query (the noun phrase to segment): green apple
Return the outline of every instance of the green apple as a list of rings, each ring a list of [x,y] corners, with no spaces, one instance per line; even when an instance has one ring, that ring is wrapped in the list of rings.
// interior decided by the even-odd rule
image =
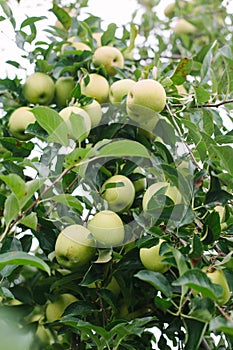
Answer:
[[[99,67],[103,66],[110,77],[117,73],[117,71],[115,67],[119,68],[123,68],[124,66],[124,59],[123,55],[120,50],[114,47],[110,46],[101,46],[96,49],[93,56],[92,61],[95,67]]]
[[[54,97],[55,91],[55,85],[53,79],[48,75],[44,73],[40,72],[36,72],[26,78],[26,80],[23,86],[23,94],[27,101],[30,103],[34,104],[47,105],[51,103]]]
[[[68,44],[64,44],[62,47],[62,52],[63,52],[67,50],[71,50],[71,47],[75,49],[75,50],[82,51],[91,51],[91,48],[86,44],[82,42],[78,41],[78,38],[74,36],[70,37],[67,41],[70,43]]]
[[[92,36],[95,41],[96,41],[97,47],[103,46],[102,45],[101,38],[103,34],[104,33],[99,32],[96,32],[92,33]]]
[[[115,175],[106,180],[101,188],[101,194],[102,198],[106,200],[108,204],[109,209],[115,212],[121,213],[126,211],[130,208],[133,203],[135,196],[135,189],[133,184],[131,180],[125,176],[123,175]],[[107,187],[112,185],[116,187]],[[119,186],[116,185],[118,184]]]
[[[166,94],[165,90],[161,84],[157,81],[152,79],[142,79],[134,84],[128,93],[126,101],[126,105],[128,116],[133,120],[139,123],[143,123],[151,119],[156,117],[164,109],[166,102]]]
[[[117,105],[117,106],[121,104],[123,97],[127,96],[127,95],[129,91],[136,82],[134,80],[130,79],[120,79],[122,80],[115,81],[115,82],[111,84],[109,91],[109,99],[112,104]]]
[[[66,268],[71,269],[77,269],[91,261],[95,253],[95,243],[88,229],[80,225],[70,225],[60,232],[57,238],[55,246],[55,255],[57,260],[59,264]]]
[[[73,303],[77,301],[77,298],[71,294],[67,293],[65,293],[60,295],[59,295],[57,299],[53,302],[48,303],[46,309],[46,317],[48,322],[53,322],[61,319],[62,315],[67,307]]]
[[[97,245],[101,247],[108,247],[108,248],[120,245],[124,239],[124,226],[122,221],[118,214],[112,211],[108,210],[103,210],[94,215],[92,219],[88,222],[87,226],[90,231],[98,242]]]
[[[37,336],[41,344],[46,345],[50,344],[53,340],[52,334],[50,330],[44,327],[42,323],[41,325],[39,322],[35,335],[36,333],[36,338]]]
[[[87,138],[90,132],[91,128],[91,120],[87,112],[83,110],[83,109],[76,106],[70,106],[63,108],[59,113],[59,114],[63,119],[66,123],[70,134],[69,137],[75,140],[82,141],[86,138]]]
[[[223,289],[223,293],[221,297],[217,300],[217,303],[220,305],[225,305],[231,297],[231,292],[225,275],[223,271],[224,270],[216,269],[212,271],[208,271],[208,268],[206,267],[202,269],[204,270],[202,271],[206,272],[207,277],[209,277],[212,283],[220,285]]]
[[[106,78],[99,74],[95,73],[91,73],[90,75],[89,73],[89,81],[86,85],[85,83],[85,79],[83,77],[80,82],[81,90],[82,94],[88,96],[88,97],[92,97],[97,100],[100,104],[104,103],[108,101],[109,91],[109,84]]]
[[[165,193],[163,193],[173,201],[175,205],[183,203],[182,202],[182,196],[180,192],[176,186],[173,186],[171,185],[167,182],[158,182],[149,186],[146,191],[143,197],[142,205],[143,209],[146,212],[148,210],[148,206],[149,202],[153,195],[154,195],[163,188],[166,188]]]
[[[186,20],[182,18],[181,18],[177,20],[173,29],[174,33],[178,36],[186,34],[186,35],[190,34],[194,34],[197,30],[197,28],[192,24]]]
[[[12,136],[16,137],[18,139],[23,141],[31,139],[34,136],[29,133],[25,133],[25,131],[29,124],[35,123],[36,119],[34,115],[31,111],[32,110],[30,107],[24,106],[16,109],[10,116],[8,124],[9,130]]]
[[[147,182],[146,177],[145,177],[141,178],[137,180],[133,181],[133,183],[135,190],[136,193],[141,192],[146,189],[147,185]],[[145,172],[142,167],[137,167],[133,170],[133,174],[138,174],[143,175],[145,176]]]
[[[71,98],[70,96],[71,94],[72,89],[73,90],[75,86],[75,82],[73,78],[66,76],[68,77],[63,76],[65,77],[59,77],[56,82],[55,85],[55,102],[58,107],[66,107]]]
[[[86,105],[82,107],[83,110],[87,112],[90,118],[91,122],[91,128],[95,128],[100,122],[103,114],[102,109],[100,104],[97,100],[93,100],[91,103]]]
[[[148,248],[140,248],[139,255],[140,255],[140,259],[144,267],[149,270],[157,272],[164,273],[169,270],[170,266],[169,264],[163,263],[164,257],[159,255],[161,244],[165,241],[161,239],[160,239],[158,244],[155,246]]]

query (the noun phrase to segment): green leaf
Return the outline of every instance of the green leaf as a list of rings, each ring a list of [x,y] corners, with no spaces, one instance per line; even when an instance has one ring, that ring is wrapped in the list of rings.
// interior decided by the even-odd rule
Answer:
[[[62,24],[64,27],[64,28],[68,30],[71,26],[72,22],[72,18],[70,16],[63,8],[58,6],[57,4],[53,3],[53,8],[51,10],[57,18]]]
[[[227,320],[224,318],[220,316],[211,320],[210,325],[209,324],[210,331],[215,331],[222,332],[226,334],[233,335],[233,321],[231,320]]]
[[[37,214],[33,212],[28,215],[24,217],[20,220],[20,223],[34,230],[38,229],[37,228],[38,219],[37,218]]]
[[[112,141],[102,147],[98,152],[98,156],[105,157],[135,157],[150,158],[150,156],[147,150],[143,145],[136,141],[128,140],[121,140],[119,141]]]
[[[203,61],[201,68],[201,72],[200,72],[202,80],[202,84],[203,83],[207,82],[210,78],[211,76],[210,72],[212,67],[213,53],[214,50],[217,45],[217,41],[214,41],[213,43],[206,54]]]
[[[147,270],[142,270],[137,273],[137,274],[133,275],[141,280],[146,282],[150,284],[158,290],[162,292],[166,297],[171,298],[172,296],[172,289],[168,281],[164,275],[158,272],[151,271]]]
[[[69,141],[68,137],[69,133],[67,126],[65,122],[59,114],[54,110],[53,109],[46,106],[37,106],[32,109],[32,111],[35,116],[37,121],[42,128],[49,134],[48,141],[58,143],[64,146],[68,146],[69,145]]]
[[[185,82],[186,78],[186,76],[190,73],[192,68],[193,60],[186,57],[182,59],[181,60],[176,68],[175,72],[174,73],[171,77],[171,79],[175,85],[180,85]]]
[[[217,301],[221,296],[223,292],[223,291],[220,285],[214,284],[211,281],[204,272],[199,269],[195,268],[191,269],[193,270],[188,270],[175,281],[172,284],[175,286],[186,286],[194,289],[201,293],[204,297],[208,297]]]
[[[15,174],[9,174],[7,175],[1,175],[0,178],[1,180],[5,182],[5,183],[16,196],[19,200],[21,198],[25,195],[26,189],[26,185],[24,181],[19,175]]]
[[[26,190],[25,194],[19,201],[19,203],[20,209],[24,208],[24,207],[30,199],[34,196],[35,192],[37,192],[43,184],[44,183],[46,179],[36,179],[34,180],[28,181],[26,184]]]
[[[7,3],[7,1],[3,1],[1,0],[0,2],[0,6],[1,6],[4,12],[9,19],[13,27],[15,28],[16,24],[13,13],[10,7]]]
[[[11,193],[9,197],[8,196],[5,202],[4,211],[4,212],[5,223],[7,227],[11,222],[11,221],[15,219],[19,213],[20,209],[18,200],[14,193]]]
[[[3,146],[5,148],[11,152],[15,157],[25,157],[29,156],[34,147],[34,143],[30,142],[22,142],[14,138],[8,137],[0,137],[0,142]]]
[[[14,251],[6,253],[0,254],[0,269],[3,269],[5,266],[10,265],[25,265],[34,266],[50,274],[50,269],[48,265],[41,259],[35,256],[29,254],[25,252]]]
[[[41,20],[46,19],[46,17],[44,16],[40,16],[42,17],[30,17],[25,20],[22,22],[20,27],[21,29],[26,26],[30,26],[36,22],[40,21]]]
[[[210,97],[210,93],[207,91],[201,86],[194,86],[194,90],[196,95],[196,99],[198,104],[202,104],[209,101]]]
[[[58,203],[64,204],[68,206],[77,209],[81,214],[83,210],[83,208],[81,202],[75,197],[69,194],[59,194],[61,195],[54,196],[50,198],[49,198],[45,200],[50,200],[54,201]]]
[[[204,335],[207,327],[207,323],[204,323],[196,320],[190,319],[186,319],[184,320],[186,331],[185,350],[198,350]]]
[[[115,36],[115,34],[117,27],[115,23],[110,23],[108,26],[107,30],[105,31],[101,37],[101,44],[104,46],[110,44],[113,40]]]

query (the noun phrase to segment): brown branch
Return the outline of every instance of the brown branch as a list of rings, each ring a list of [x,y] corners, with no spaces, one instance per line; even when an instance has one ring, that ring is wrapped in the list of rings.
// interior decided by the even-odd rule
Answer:
[[[217,304],[216,303],[216,307],[220,313],[227,321],[231,321],[231,319],[229,315],[224,311],[222,307],[221,307]]]
[[[227,100],[219,102],[215,104],[211,104],[211,103],[196,105],[191,107],[192,108],[218,108],[223,105],[233,103],[233,99],[229,99],[231,100]],[[181,104],[172,104],[172,107],[182,107],[185,105]]]

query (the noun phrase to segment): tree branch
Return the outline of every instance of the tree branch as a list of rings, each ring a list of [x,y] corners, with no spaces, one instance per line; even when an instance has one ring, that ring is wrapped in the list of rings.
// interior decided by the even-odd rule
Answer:
[[[215,104],[211,104],[211,103],[196,105],[191,107],[192,108],[218,108],[223,105],[233,103],[233,99],[229,99],[231,100],[227,100],[219,102]],[[182,104],[172,104],[172,107],[181,107],[185,105]]]

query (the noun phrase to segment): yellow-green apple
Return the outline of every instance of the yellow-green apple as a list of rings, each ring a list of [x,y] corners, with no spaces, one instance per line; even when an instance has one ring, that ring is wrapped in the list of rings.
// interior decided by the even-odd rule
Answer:
[[[134,84],[128,93],[126,101],[126,105],[127,111],[129,118],[130,118],[138,123],[144,123],[149,120],[156,117],[164,108],[166,103],[166,94],[165,90],[161,84],[157,81],[152,79],[142,79]]]
[[[123,97],[127,96],[127,95],[129,91],[136,82],[134,80],[130,79],[121,79],[119,80],[114,82],[110,85],[109,94],[109,99],[112,104],[116,105],[120,105],[122,101]]]
[[[165,16],[169,18],[172,18],[174,15],[175,2],[174,4],[173,2],[169,4],[165,7],[164,12]]]
[[[127,177],[123,175],[114,175],[105,181],[101,188],[101,194],[102,198],[108,202],[108,208],[115,212],[121,213],[128,210],[131,206],[134,200],[135,196],[135,189],[133,184],[131,180]]]
[[[163,263],[164,257],[159,254],[161,245],[164,241],[165,240],[160,239],[158,244],[149,248],[140,248],[139,255],[140,255],[140,259],[142,263],[145,268],[152,271],[164,273],[169,270],[170,266],[169,264],[165,263]]]
[[[67,106],[67,105],[70,100],[71,91],[73,90],[75,86],[75,82],[73,78],[74,77],[68,77],[63,76],[65,77],[59,77],[55,83],[55,102],[58,107],[63,107]]]
[[[187,34],[194,34],[197,30],[197,28],[192,24],[186,20],[182,18],[181,18],[177,20],[173,29],[174,33],[179,36],[182,35]]]
[[[75,106],[70,106],[63,108],[59,113],[59,114],[63,119],[66,123],[69,131],[69,137],[75,140],[82,141],[86,138],[87,138],[90,132],[91,128],[91,120],[87,112],[82,109],[82,108]]]
[[[112,211],[108,210],[104,210],[95,214],[92,219],[88,222],[87,226],[90,231],[94,237],[97,241],[97,245],[101,247],[113,247],[122,244],[124,237],[124,226],[122,221],[119,215]]]
[[[82,51],[91,51],[91,47],[84,43],[79,41],[77,37],[73,36],[67,39],[69,40],[66,40],[70,43],[62,45],[62,52],[66,51],[67,50],[71,50],[73,47],[75,50]]]
[[[227,303],[229,300],[231,296],[231,292],[225,275],[223,271],[224,270],[216,269],[208,271],[208,267],[204,267],[203,270],[210,279],[212,283],[220,285],[222,287],[223,291],[222,295],[218,298],[217,302],[219,305],[223,305]]]
[[[104,103],[108,101],[109,91],[109,84],[106,78],[99,74],[95,73],[91,73],[90,75],[89,73],[89,80],[87,84],[85,82],[85,78],[82,78],[80,82],[81,90],[82,94],[88,96],[88,97],[92,97],[97,100],[100,104]]]
[[[54,97],[55,91],[55,85],[53,79],[48,75],[44,73],[40,72],[36,72],[31,75],[27,77],[25,82],[23,86],[23,94],[27,101],[30,103],[34,104],[47,105],[51,103]]]
[[[149,186],[146,191],[143,197],[142,206],[143,206],[143,210],[146,211],[148,210],[148,205],[151,198],[159,191],[163,188],[165,188],[165,193],[163,193],[173,201],[175,205],[178,204],[182,203],[182,196],[180,192],[176,186],[173,186],[171,185],[167,182],[158,182]]]
[[[114,47],[110,46],[101,46],[96,49],[93,56],[92,61],[95,67],[99,67],[103,66],[110,77],[117,73],[117,71],[114,67],[121,68],[121,70],[124,66],[124,57],[120,50]]]
[[[90,231],[86,228],[80,225],[70,225],[61,231],[57,238],[55,246],[55,255],[57,260],[59,264],[66,268],[71,269],[76,269],[90,262],[93,257],[95,253],[95,243],[91,235]]]
[[[98,32],[93,32],[92,35],[93,39],[96,41],[97,47],[103,46],[102,45],[101,38],[103,34],[104,33]]]
[[[82,107],[88,114],[90,118],[91,122],[91,128],[95,128],[100,122],[103,114],[102,109],[100,103],[96,100],[94,99],[92,102]]]
[[[47,305],[46,310],[46,318],[48,322],[53,322],[57,320],[60,320],[66,308],[73,303],[77,301],[77,298],[73,295],[68,293],[64,293],[64,294],[59,295],[57,299],[53,302],[49,302]]]
[[[23,141],[31,139],[34,136],[29,133],[25,133],[25,131],[29,124],[35,123],[36,119],[34,115],[31,111],[32,110],[30,107],[24,106],[16,109],[10,116],[8,124],[9,130],[12,136],[16,137],[18,139]]]
[[[133,183],[135,190],[136,193],[141,192],[147,187],[147,182],[146,177],[144,177],[142,178],[141,178],[137,180],[133,181]],[[137,167],[133,170],[133,174],[138,174],[143,175],[145,176],[145,172],[144,169],[138,166],[139,167]]]

